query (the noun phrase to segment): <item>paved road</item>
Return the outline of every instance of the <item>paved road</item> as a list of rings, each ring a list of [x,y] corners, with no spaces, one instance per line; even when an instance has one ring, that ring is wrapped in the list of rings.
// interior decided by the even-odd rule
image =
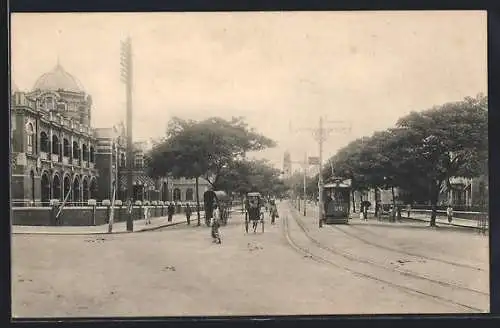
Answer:
[[[315,220],[295,216],[287,204],[281,204],[281,216],[275,226],[267,224],[265,234],[244,234],[241,215],[235,213],[228,226],[222,227],[223,245],[212,244],[208,228],[182,225],[145,233],[92,236],[14,235],[12,272],[13,294],[12,308],[14,317],[89,316],[173,316],[196,315],[255,315],[389,313],[451,313],[488,311],[487,261],[481,253],[487,245],[487,238],[466,234],[449,233],[447,237],[434,231],[405,228],[389,230],[384,227],[356,226],[356,235],[370,242],[378,241],[387,248],[394,247],[427,255],[427,263],[415,261],[418,257],[400,254],[390,250],[368,244],[331,227],[320,230],[315,228]],[[433,282],[420,279],[364,262],[353,261],[320,247],[307,238],[299,223],[323,246],[334,247],[379,264],[390,265],[419,274],[426,274]],[[463,256],[451,256],[443,245],[448,244],[454,246],[451,235],[479,237],[467,246],[478,249]],[[418,235],[409,244],[416,248],[408,250],[402,236],[418,231]],[[439,279],[459,286],[439,285]],[[442,259],[457,263],[447,265]],[[339,227],[348,231],[352,227]],[[392,237],[379,238],[385,234]]]

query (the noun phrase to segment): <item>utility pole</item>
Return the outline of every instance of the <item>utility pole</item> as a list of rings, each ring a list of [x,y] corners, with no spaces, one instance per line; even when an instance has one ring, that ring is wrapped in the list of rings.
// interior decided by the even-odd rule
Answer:
[[[125,84],[126,90],[126,107],[127,143],[127,200],[133,206],[132,202],[133,192],[133,164],[134,164],[132,139],[132,120],[133,116],[132,107],[132,84],[133,78],[132,55],[132,49],[130,36],[126,40],[121,42],[121,81]],[[132,211],[129,211],[127,218],[127,231],[133,232],[133,222]]]
[[[320,116],[319,121],[319,126],[316,128],[304,128],[299,130],[312,131],[316,141],[318,142],[319,150],[319,157],[318,164],[319,168],[318,187],[318,222],[320,229],[323,224],[323,179],[322,175],[323,167],[323,144],[326,140],[330,132],[351,132],[351,124],[344,121],[326,121],[326,123],[338,125],[341,124],[341,126],[331,127],[325,127],[325,122],[322,116]],[[290,126],[291,129],[291,123]]]
[[[300,164],[303,168],[303,215],[306,216],[306,200],[307,192],[306,194],[307,187],[306,182],[307,184],[307,176],[308,162],[307,153],[304,153],[304,158],[303,162],[295,161],[291,161],[292,164]],[[299,198],[298,211],[300,211],[301,210],[300,205],[300,195]]]
[[[306,216],[306,183],[307,165],[307,153],[305,153],[304,156],[304,165],[303,170],[304,168],[303,183],[303,215]]]

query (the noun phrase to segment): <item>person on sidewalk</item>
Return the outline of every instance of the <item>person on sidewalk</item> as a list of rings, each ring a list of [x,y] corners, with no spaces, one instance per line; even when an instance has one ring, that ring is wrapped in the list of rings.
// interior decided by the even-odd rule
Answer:
[[[169,205],[168,204],[167,210],[168,222],[172,222],[173,215],[175,214],[175,208],[173,203],[171,201]]]
[[[276,204],[274,200],[272,200],[271,203],[271,207],[270,211],[271,217],[271,224],[274,225],[275,223],[275,219],[278,218],[279,218],[279,216]]]
[[[190,225],[190,219],[192,212],[192,210],[188,202],[187,204],[186,202],[185,213],[187,221],[187,224]]]
[[[219,231],[220,221],[220,217],[221,213],[216,203],[214,206],[213,213],[211,221],[211,234],[213,241],[213,243],[216,243],[221,244],[220,232]]]
[[[144,215],[145,223],[146,225],[151,224],[150,215],[150,208],[149,206],[145,206],[144,209]]]
[[[451,205],[448,205],[447,209],[446,210],[448,222],[450,223],[452,222],[453,214],[453,209]]]

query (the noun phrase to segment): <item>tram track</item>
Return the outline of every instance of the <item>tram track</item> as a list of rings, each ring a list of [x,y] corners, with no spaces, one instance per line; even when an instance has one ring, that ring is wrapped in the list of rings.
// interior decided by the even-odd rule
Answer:
[[[338,231],[339,231],[350,237],[358,240],[368,245],[372,246],[404,255],[442,263],[458,267],[470,269],[477,271],[485,272],[486,270],[478,267],[461,263],[446,260],[421,254],[406,251],[374,242],[362,237],[344,230],[338,226],[332,225],[331,227]],[[374,233],[366,229],[356,225],[350,224],[349,227],[364,232],[373,234]]]
[[[333,226],[333,228],[345,234],[350,237],[358,240],[368,245],[372,246],[404,255],[425,259],[426,260],[438,262],[458,267],[480,271],[485,272],[486,270],[478,267],[461,263],[450,261],[429,256],[415,253],[402,250],[377,243],[368,240],[355,234],[349,232],[337,226]],[[349,227],[357,230],[365,232],[370,233],[370,231],[360,227],[353,225],[349,225]]]
[[[490,296],[488,294],[446,282],[436,280],[384,266],[369,260],[363,259],[334,248],[326,246],[311,236],[308,230],[294,212],[292,208],[288,211],[306,239],[319,250],[327,253],[328,256],[319,255],[318,252],[313,252],[309,249],[301,246],[292,239],[288,219],[285,215],[283,228],[286,240],[293,249],[317,262],[327,264],[346,271],[358,276],[385,284],[402,291],[415,295],[415,294],[429,298],[447,304],[451,304],[462,309],[475,312],[485,312],[485,309],[476,304],[469,304],[464,300],[470,298],[472,292],[481,298]],[[381,278],[386,272],[390,272],[398,274],[391,281]],[[441,296],[450,294],[450,292],[456,296],[459,300]],[[373,268],[384,270],[378,274],[373,272]],[[332,256],[338,257],[334,262]],[[401,280],[401,277],[411,279]],[[427,285],[420,285],[423,281]],[[435,293],[439,291],[442,293]]]

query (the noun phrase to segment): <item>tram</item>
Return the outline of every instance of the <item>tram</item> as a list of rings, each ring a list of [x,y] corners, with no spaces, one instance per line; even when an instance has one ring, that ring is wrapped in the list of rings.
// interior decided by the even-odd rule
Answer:
[[[210,220],[213,216],[214,204],[218,205],[221,215],[221,224],[226,225],[230,215],[231,205],[231,198],[223,191],[218,191],[210,190],[205,192],[203,197],[204,199],[205,221],[206,225],[210,227]]]
[[[326,181],[323,187],[323,203],[324,201],[323,223],[328,224],[348,224],[350,211],[351,179],[345,179],[337,177],[335,178],[331,178]]]

